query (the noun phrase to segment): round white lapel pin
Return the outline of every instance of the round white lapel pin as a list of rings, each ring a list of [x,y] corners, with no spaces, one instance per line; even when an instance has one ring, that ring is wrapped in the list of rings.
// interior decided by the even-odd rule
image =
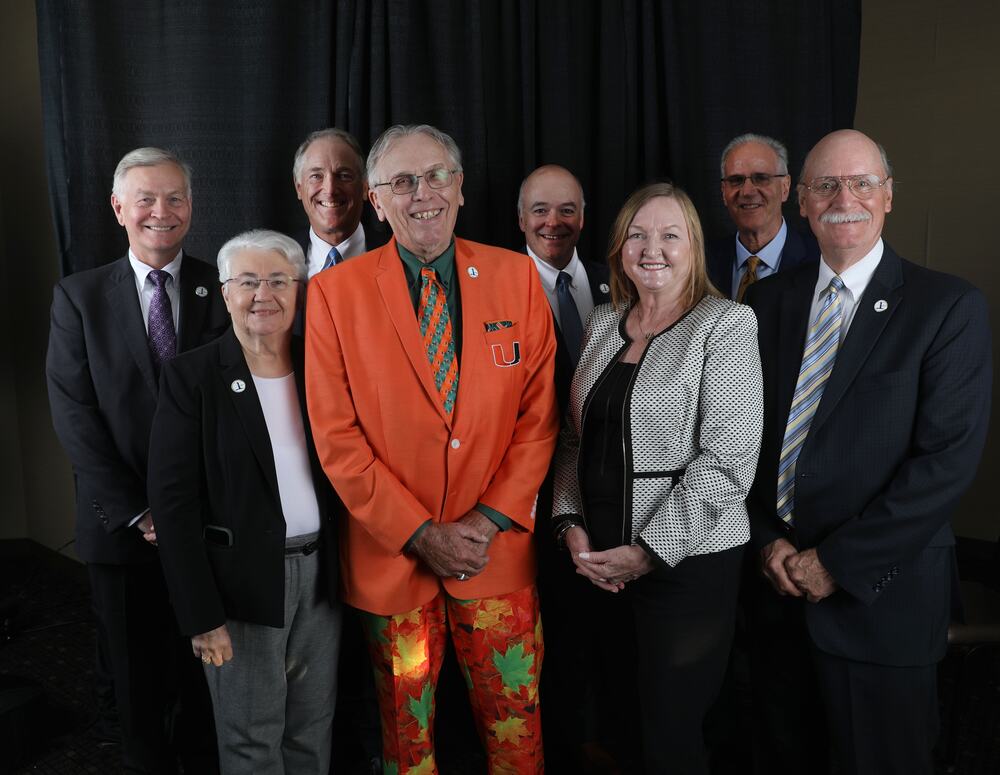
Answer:
[[[199,297],[203,298],[209,295],[207,289],[203,286],[197,286],[195,290],[195,294]]]
[[[600,283],[599,288],[600,292],[606,294],[610,292],[609,284],[605,283]]]
[[[468,275],[472,278],[477,278],[479,274],[478,269],[474,266],[470,266],[467,270]]]
[[[874,303],[874,310],[877,312],[884,312],[888,308],[888,304],[886,300],[880,299]]]
[[[231,383],[231,390],[235,393],[241,393],[245,391],[246,387],[246,384],[243,380],[237,379]]]

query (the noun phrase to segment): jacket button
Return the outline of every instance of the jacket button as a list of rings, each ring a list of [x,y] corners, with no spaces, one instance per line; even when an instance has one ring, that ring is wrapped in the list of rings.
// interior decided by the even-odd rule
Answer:
[[[451,440],[450,445],[452,449],[457,449],[459,448],[461,444],[459,439],[455,438]]]

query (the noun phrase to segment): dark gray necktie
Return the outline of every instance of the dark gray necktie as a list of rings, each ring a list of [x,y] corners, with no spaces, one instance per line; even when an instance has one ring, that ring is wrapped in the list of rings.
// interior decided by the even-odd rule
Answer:
[[[150,301],[148,316],[148,340],[154,364],[158,368],[164,362],[172,358],[176,353],[176,333],[173,318],[171,302],[166,289],[166,282],[170,277],[169,273],[163,270],[151,270],[148,276],[154,287]]]
[[[325,270],[338,263],[344,260],[342,256],[336,247],[331,247],[321,271]]]
[[[583,329],[578,309],[571,292],[571,278],[569,274],[561,271],[557,277],[556,288],[561,332],[568,350],[572,363],[575,367],[579,359],[581,345],[583,337]]]

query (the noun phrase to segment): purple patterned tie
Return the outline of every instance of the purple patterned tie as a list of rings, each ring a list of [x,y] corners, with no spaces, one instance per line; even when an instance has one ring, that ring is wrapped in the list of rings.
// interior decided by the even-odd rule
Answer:
[[[148,276],[154,287],[148,311],[148,340],[154,364],[158,370],[163,362],[172,358],[176,353],[176,336],[170,299],[166,290],[166,283],[170,275],[167,271],[160,270],[151,270]]]

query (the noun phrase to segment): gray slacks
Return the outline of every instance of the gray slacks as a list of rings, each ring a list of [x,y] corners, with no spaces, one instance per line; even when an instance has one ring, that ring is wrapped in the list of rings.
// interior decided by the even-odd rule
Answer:
[[[285,555],[284,628],[277,628],[235,620],[226,621],[233,648],[233,659],[220,668],[204,665],[216,722],[222,775],[327,775],[330,765],[332,725],[336,696],[336,681],[342,614],[339,602],[329,601],[318,585],[320,551],[305,555],[300,552]],[[316,538],[316,534],[287,539],[286,550],[291,551]]]

